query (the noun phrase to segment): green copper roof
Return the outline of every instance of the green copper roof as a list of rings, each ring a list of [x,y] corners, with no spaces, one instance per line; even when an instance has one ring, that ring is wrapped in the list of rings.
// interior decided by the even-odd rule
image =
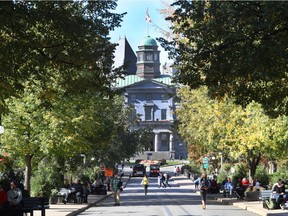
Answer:
[[[157,44],[156,40],[150,37],[151,36],[147,36],[143,39],[141,40],[143,41],[141,41],[139,46],[157,46]]]
[[[136,75],[130,75],[120,79],[122,78],[117,78],[115,84],[113,86],[116,88],[122,88],[136,83],[142,81],[146,79],[139,77]],[[161,77],[157,78],[150,79],[168,85],[174,85],[176,84],[172,83],[172,78],[169,76],[165,75],[161,75]]]

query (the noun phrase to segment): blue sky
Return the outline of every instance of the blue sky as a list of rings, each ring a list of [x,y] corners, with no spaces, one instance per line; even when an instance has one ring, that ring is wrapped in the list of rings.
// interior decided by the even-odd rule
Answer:
[[[155,26],[159,26],[164,29],[168,30],[168,24],[160,13],[160,9],[163,8],[162,0],[118,0],[117,3],[118,5],[116,11],[117,13],[121,13],[128,12],[124,17],[121,27],[110,33],[111,41],[116,43],[119,39],[119,37],[126,37],[134,52],[138,51],[138,46],[143,38],[148,35],[147,27],[147,23],[145,19],[147,7],[152,23],[149,24],[149,34],[152,38],[163,37],[163,36]],[[158,49],[161,51],[160,56],[161,65],[172,60],[168,60],[168,54],[163,49],[157,41],[158,45]],[[171,0],[164,0],[167,2],[171,2]]]

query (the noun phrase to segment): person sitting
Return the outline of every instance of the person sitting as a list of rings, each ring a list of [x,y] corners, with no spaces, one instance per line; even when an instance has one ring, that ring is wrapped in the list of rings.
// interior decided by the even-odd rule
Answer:
[[[82,202],[87,203],[88,203],[88,195],[91,194],[91,189],[90,182],[87,180],[86,180],[83,185],[83,187],[84,201]]]
[[[244,197],[244,195],[246,188],[242,186],[242,179],[237,177],[236,179],[235,177],[235,180],[233,184],[234,184],[234,190],[236,194],[237,198],[237,199],[241,199],[241,201]]]
[[[225,193],[229,192],[229,195],[228,195],[231,199],[234,186],[233,188],[233,186],[232,179],[230,178],[228,178],[227,181],[224,186],[224,190],[225,192],[223,193],[227,194]],[[223,196],[227,197],[225,195]]]
[[[11,181],[10,184],[10,189],[7,193],[7,199],[8,205],[7,212],[8,210],[7,214],[10,215],[12,214],[12,210],[14,212],[19,216],[23,214],[22,211],[23,206],[22,205],[22,191],[18,188],[16,183],[15,181]]]
[[[5,190],[3,188],[1,184],[0,185],[0,215],[5,215],[6,213],[7,195],[7,194]]]
[[[83,193],[83,186],[80,181],[81,180],[77,178],[73,184],[72,183],[68,191],[68,195],[67,193],[66,196],[63,201],[65,205],[73,196],[74,203],[76,203],[76,201],[77,203],[79,196],[80,198]]]
[[[255,187],[257,191],[260,191],[261,187],[261,182],[257,179],[256,178],[254,182],[253,183],[254,188]]]
[[[215,178],[214,177],[211,181],[210,188],[209,187],[209,192],[213,194],[218,193],[219,193],[219,189],[220,190],[217,182]]]
[[[250,184],[248,179],[244,177],[241,182],[242,184],[242,185],[245,189],[249,187]]]
[[[285,203],[286,201],[285,186],[285,182],[281,180],[279,180],[276,185],[275,183],[272,189],[271,199],[275,199],[276,204],[277,204],[279,207],[281,203]]]

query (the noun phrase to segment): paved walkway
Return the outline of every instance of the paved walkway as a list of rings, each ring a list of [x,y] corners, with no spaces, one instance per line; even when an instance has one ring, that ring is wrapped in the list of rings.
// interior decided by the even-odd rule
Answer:
[[[279,209],[275,210],[269,210],[262,208],[262,201],[250,201],[248,202],[244,200],[238,200],[235,198],[224,198],[222,194],[210,194],[206,197],[209,199],[214,199],[220,201],[218,202],[223,202],[254,213],[263,216],[281,216],[288,215],[288,210],[283,210]],[[75,216],[79,214],[104,199],[112,193],[108,191],[108,195],[90,195],[88,199],[88,204],[51,204],[49,209],[46,210],[46,216]],[[194,186],[191,180],[183,176],[171,177],[177,185],[178,184],[181,188],[186,188],[191,189],[191,192],[195,192]],[[35,211],[34,214],[36,216],[41,216],[41,211]],[[127,182],[128,180],[128,176],[122,181]],[[200,191],[196,191],[197,194]]]
[[[288,210],[283,210],[279,209],[273,210],[268,210],[263,208],[262,201],[252,201],[238,200],[235,198],[224,198],[222,194],[208,194],[207,197],[209,199],[214,199],[220,201],[218,202],[223,202],[237,207],[254,213],[263,216],[281,216],[288,215]],[[191,192],[195,192],[194,186],[191,180],[184,176],[178,176],[171,178],[181,187],[187,188],[191,189]],[[200,192],[196,190],[197,194],[198,193]]]

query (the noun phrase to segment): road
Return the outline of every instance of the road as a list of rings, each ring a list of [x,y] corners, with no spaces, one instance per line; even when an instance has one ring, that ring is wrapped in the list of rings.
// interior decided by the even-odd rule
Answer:
[[[202,210],[201,205],[200,195],[191,192],[191,190],[187,188],[180,188],[175,182],[171,181],[171,188],[158,188],[157,183],[157,178],[153,177],[149,178],[150,182],[147,195],[144,195],[144,191],[140,184],[142,179],[141,177],[132,177],[121,194],[121,206],[114,206],[113,197],[110,196],[101,202],[82,213],[79,215],[86,216],[98,215],[121,216],[184,216],[193,215],[197,216],[201,215],[214,216],[255,216],[257,215],[247,211],[230,205],[226,205],[220,202],[213,200],[208,200],[206,210]],[[165,171],[172,171],[173,167],[169,168],[165,168]]]

